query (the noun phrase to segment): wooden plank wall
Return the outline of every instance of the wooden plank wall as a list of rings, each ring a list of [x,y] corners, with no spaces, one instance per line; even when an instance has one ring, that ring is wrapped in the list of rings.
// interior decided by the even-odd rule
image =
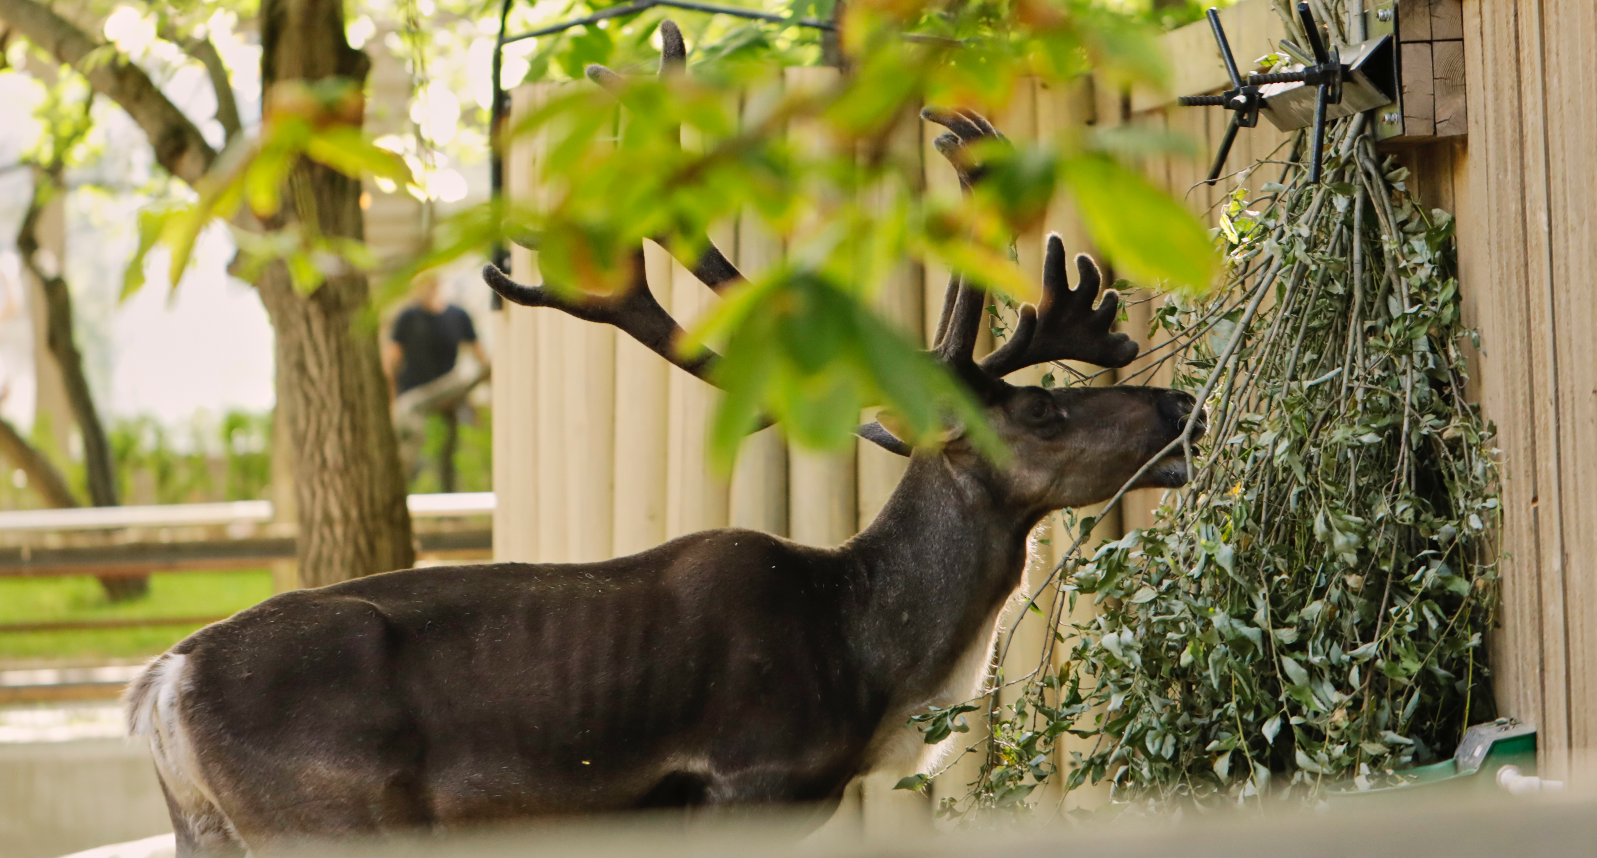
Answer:
[[[1499,426],[1504,478],[1504,618],[1493,652],[1497,667],[1497,694],[1504,713],[1537,723],[1545,776],[1590,779],[1589,753],[1597,743],[1597,577],[1597,364],[1590,344],[1597,331],[1597,308],[1591,284],[1597,277],[1597,240],[1592,223],[1597,201],[1597,111],[1579,75],[1597,46],[1597,5],[1588,0],[1464,0],[1464,28],[1469,134],[1459,221],[1463,293],[1469,295],[1484,344],[1477,375],[1484,410]]]

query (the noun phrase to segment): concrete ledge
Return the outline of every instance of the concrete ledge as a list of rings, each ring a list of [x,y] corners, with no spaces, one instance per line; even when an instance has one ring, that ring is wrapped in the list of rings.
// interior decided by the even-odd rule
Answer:
[[[9,858],[51,858],[111,843],[119,843],[171,832],[166,806],[147,749],[118,738],[52,742],[0,743],[0,853]]]

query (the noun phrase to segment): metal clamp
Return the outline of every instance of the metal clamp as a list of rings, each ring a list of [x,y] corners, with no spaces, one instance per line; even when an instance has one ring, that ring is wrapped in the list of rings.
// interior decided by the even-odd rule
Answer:
[[[1283,39],[1280,44],[1282,51],[1299,61],[1302,67],[1286,71],[1251,75],[1243,82],[1215,9],[1209,9],[1207,15],[1233,88],[1218,96],[1183,96],[1177,102],[1185,106],[1221,106],[1236,113],[1218,149],[1207,182],[1212,185],[1221,174],[1239,127],[1253,127],[1262,113],[1279,129],[1286,131],[1312,126],[1309,182],[1318,184],[1322,177],[1327,120],[1392,105],[1398,96],[1395,39],[1388,26],[1383,34],[1347,48],[1348,62],[1343,62],[1343,47],[1330,43],[1317,24],[1307,2],[1299,2],[1296,8],[1309,44],[1309,51]],[[1312,111],[1307,99],[1312,88]]]
[[[1239,128],[1256,127],[1261,109],[1266,105],[1259,86],[1250,82],[1244,83],[1215,8],[1209,8],[1206,14],[1233,87],[1220,96],[1181,96],[1177,102],[1184,106],[1220,106],[1235,113],[1217,151],[1217,155],[1206,181],[1212,185],[1219,178]]]

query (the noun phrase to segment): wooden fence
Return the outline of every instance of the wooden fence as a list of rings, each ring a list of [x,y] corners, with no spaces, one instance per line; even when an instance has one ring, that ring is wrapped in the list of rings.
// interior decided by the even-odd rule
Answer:
[[[1541,725],[1545,762],[1561,773],[1573,747],[1592,746],[1597,715],[1589,706],[1597,680],[1597,643],[1583,618],[1597,608],[1597,485],[1577,478],[1597,475],[1597,361],[1582,353],[1597,327],[1590,289],[1597,246],[1589,218],[1597,205],[1597,117],[1575,75],[1597,43],[1597,5],[1590,0],[1462,0],[1435,0],[1401,0],[1404,17],[1442,23],[1410,28],[1404,38],[1440,65],[1409,100],[1443,133],[1456,127],[1458,70],[1450,65],[1453,20],[1462,31],[1469,129],[1478,149],[1471,159],[1465,137],[1432,138],[1393,149],[1415,172],[1411,183],[1425,203],[1457,214],[1467,321],[1481,328],[1484,345],[1472,389],[1501,430],[1505,475],[1505,620],[1493,646],[1502,711]],[[705,461],[703,432],[717,393],[612,330],[551,313],[511,306],[497,315],[495,407],[496,558],[550,561],[592,560],[629,553],[694,530],[731,524],[755,528],[816,544],[837,544],[870,522],[902,472],[903,461],[864,443],[844,455],[820,456],[789,450],[774,428],[749,438],[729,479],[718,478]],[[1144,162],[1145,175],[1205,215],[1241,182],[1255,193],[1281,171],[1270,163],[1211,187],[1200,184],[1230,114],[1173,107],[1170,92],[1118,92],[1089,79],[1062,89],[1028,83],[995,122],[1014,139],[1048,138],[1071,126],[1135,125],[1185,134],[1198,144],[1193,157],[1156,157]],[[923,338],[934,323],[947,273],[907,263],[882,290],[883,313]],[[1226,80],[1206,24],[1198,23],[1165,36],[1177,94],[1218,91]],[[714,298],[685,268],[651,246],[648,259],[650,285],[681,322],[690,323]],[[1220,13],[1239,59],[1270,53],[1283,31],[1268,0],[1247,0]],[[781,245],[748,218],[723,227],[713,238],[745,270],[758,269],[781,254]],[[925,188],[954,188],[954,174],[930,146],[934,129],[904,127],[898,139]],[[853,796],[867,828],[925,808],[883,784],[868,784]],[[1286,136],[1265,122],[1239,136],[1228,169],[1286,157]],[[1148,521],[1158,493],[1143,490],[1098,525],[1097,538],[1113,538]],[[532,174],[539,143],[517,143],[508,155],[509,193],[536,203]],[[1089,238],[1064,201],[1051,208],[1045,230],[1060,232],[1069,250],[1091,250]],[[1030,277],[1041,278],[1042,230],[1019,241],[1020,264]],[[1020,625],[1014,663],[1034,662],[1045,631]],[[545,96],[547,84],[516,90],[514,115],[523,115]],[[513,277],[537,282],[535,255],[516,250]],[[831,70],[788,69],[787,86],[813,85]],[[1146,335],[1149,307],[1132,306],[1128,334]],[[970,779],[955,771],[940,789],[951,795]],[[813,133],[793,127],[795,141],[814,146]]]
[[[1597,746],[1597,374],[1597,289],[1597,107],[1583,73],[1597,49],[1597,4],[1590,0],[1464,0],[1464,29],[1469,127],[1469,146],[1459,148],[1455,170],[1462,289],[1484,342],[1475,381],[1485,412],[1498,423],[1504,474],[1504,622],[1494,650],[1498,697],[1504,712],[1538,724],[1542,764],[1557,778],[1579,774],[1573,764]]]

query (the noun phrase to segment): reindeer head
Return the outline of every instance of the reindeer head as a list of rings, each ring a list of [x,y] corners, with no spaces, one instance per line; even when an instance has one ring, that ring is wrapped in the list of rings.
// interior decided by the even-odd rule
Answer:
[[[1205,427],[1202,413],[1193,421],[1194,397],[1184,392],[1141,386],[1047,388],[1009,385],[1003,377],[1029,366],[1068,359],[1118,369],[1136,359],[1139,347],[1125,334],[1111,331],[1120,304],[1117,292],[1108,289],[1098,302],[1102,278],[1097,265],[1086,254],[1077,255],[1078,285],[1070,289],[1063,241],[1056,235],[1048,236],[1040,306],[1023,305],[1014,332],[999,349],[978,362],[972,354],[987,302],[984,291],[956,272],[950,279],[937,332],[936,353],[988,407],[989,421],[1012,453],[1003,466],[989,466],[970,445],[957,437],[943,453],[960,468],[982,471],[1011,504],[1038,511],[1083,506],[1109,499],[1130,480],[1132,488],[1182,486],[1189,478],[1184,445],[1177,444],[1192,422],[1189,442],[1201,437]],[[1003,138],[984,117],[970,110],[927,109],[921,116],[948,129],[933,145],[952,163],[966,192],[981,180],[982,168],[970,155],[974,143]],[[886,433],[864,426],[866,438]]]
[[[1191,423],[1189,442],[1203,434],[1203,415],[1193,421],[1194,398],[1184,392],[1140,386],[1045,388],[1009,385],[1003,377],[1024,367],[1063,360],[1081,361],[1108,368],[1124,367],[1137,357],[1139,347],[1125,334],[1111,332],[1120,301],[1112,289],[1097,303],[1102,278],[1096,265],[1086,254],[1077,256],[1078,287],[1068,287],[1064,246],[1056,234],[1049,236],[1040,306],[1024,305],[1009,341],[979,362],[972,355],[986,306],[985,290],[957,272],[948,282],[934,352],[987,408],[989,421],[1012,453],[1002,466],[989,462],[957,433],[938,453],[954,467],[983,479],[1009,506],[1038,512],[1105,501],[1135,476],[1133,487],[1181,487],[1189,473],[1180,439]],[[614,325],[681,369],[713,384],[711,370],[718,356],[705,351],[686,359],[674,349],[683,331],[650,293],[640,248],[634,252],[630,284],[610,295],[568,298],[548,288],[517,285],[491,264],[484,269],[484,280],[505,299],[526,306],[553,307],[585,320]],[[927,108],[921,116],[950,130],[935,141],[936,148],[953,164],[966,191],[981,180],[982,168],[971,156],[971,147],[982,140],[1004,139],[985,118],[970,110],[943,111]],[[695,245],[707,248],[698,259],[680,259],[703,283],[719,292],[745,280],[713,243],[701,236]],[[675,23],[662,21],[662,76],[678,73],[685,63],[685,46]],[[912,449],[877,422],[858,428],[859,435],[893,452],[910,456]],[[622,86],[621,77],[597,65],[588,67],[589,78],[613,91]]]
[[[985,302],[979,291],[960,283],[947,329],[936,350],[987,406],[988,420],[1012,453],[1003,465],[991,466],[962,437],[952,440],[942,453],[960,468],[983,472],[1009,502],[1021,508],[1042,511],[1104,502],[1135,476],[1133,487],[1180,487],[1188,476],[1183,445],[1177,444],[1196,405],[1193,397],[1185,392],[1140,386],[1046,388],[1008,384],[1003,377],[1025,367],[1060,360],[1082,361],[1106,367],[1123,367],[1137,356],[1137,346],[1124,334],[1110,332],[1120,299],[1109,289],[1095,309],[1102,279],[1096,264],[1086,255],[1077,255],[1078,286],[1068,287],[1064,246],[1057,234],[1048,237],[1041,306],[1023,305],[1015,330],[1003,346],[979,362],[970,357]],[[1205,425],[1201,413],[1194,423],[1191,441],[1201,437]]]

